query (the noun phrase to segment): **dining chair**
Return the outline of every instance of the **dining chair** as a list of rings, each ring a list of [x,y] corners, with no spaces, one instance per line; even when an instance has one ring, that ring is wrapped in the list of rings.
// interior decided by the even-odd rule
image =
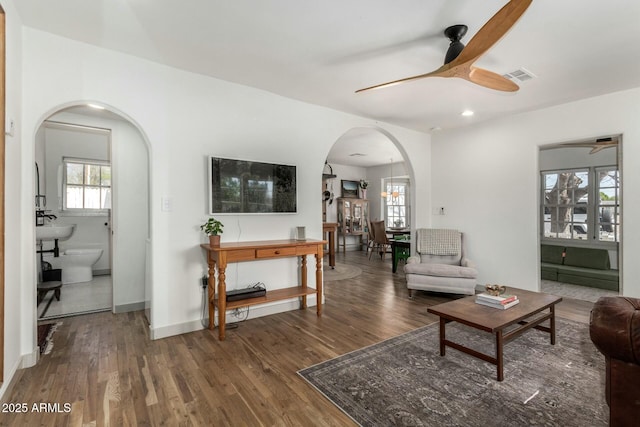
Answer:
[[[374,244],[371,253],[369,253],[369,259],[371,259],[371,256],[374,251],[378,251],[380,253],[381,259],[384,259],[387,249],[391,247],[390,243],[387,237],[385,228],[384,221],[375,221],[371,222],[371,227],[373,231],[373,237]]]

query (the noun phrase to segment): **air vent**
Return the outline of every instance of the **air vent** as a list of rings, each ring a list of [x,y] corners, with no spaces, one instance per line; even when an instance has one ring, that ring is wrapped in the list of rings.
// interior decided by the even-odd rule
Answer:
[[[534,74],[524,68],[520,68],[520,69],[514,71],[506,74],[503,76],[511,80],[516,80],[520,82],[525,82],[530,80],[536,77]]]

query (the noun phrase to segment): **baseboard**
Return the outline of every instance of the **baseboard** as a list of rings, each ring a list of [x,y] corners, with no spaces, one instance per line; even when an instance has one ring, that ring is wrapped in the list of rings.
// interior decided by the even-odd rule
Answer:
[[[40,355],[40,351],[38,346],[37,345],[31,354],[26,354],[22,356],[20,362],[19,369],[29,368],[30,367],[35,366],[35,365],[39,359]]]
[[[251,306],[249,312],[247,319],[251,319],[284,312],[296,310],[300,309],[300,303],[298,299],[290,299],[292,300],[277,301],[257,306]],[[201,319],[156,328],[150,327],[150,336],[152,340],[160,339],[176,335],[193,332],[199,330],[205,329]],[[316,305],[316,295],[309,295],[307,298],[307,310]],[[232,314],[233,310],[227,311],[227,323],[230,324],[238,321]]]
[[[103,269],[101,270],[93,270],[92,272],[93,276],[111,275],[111,270],[109,269]]]
[[[132,303],[117,305],[115,306],[114,311],[115,314],[124,313],[133,311],[137,311],[144,310],[145,308],[145,302],[143,301],[141,302]]]
[[[6,403],[6,397],[10,395],[15,385],[20,380],[22,373],[22,369],[28,368],[33,366],[37,363],[40,353],[37,345],[32,353],[21,356],[11,368],[9,372],[5,372],[5,381],[0,386],[0,402]]]

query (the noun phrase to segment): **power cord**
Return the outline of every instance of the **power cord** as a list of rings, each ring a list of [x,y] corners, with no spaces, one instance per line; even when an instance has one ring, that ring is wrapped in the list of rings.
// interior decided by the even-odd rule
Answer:
[[[202,306],[201,323],[205,330],[209,326],[208,322],[209,320],[206,315],[207,314],[208,298],[208,277],[204,274],[201,279],[202,295]],[[226,329],[230,329],[238,327],[240,323],[245,321],[249,318],[250,306],[235,309],[229,314],[239,320],[237,322],[226,325]],[[249,287],[257,289],[266,289],[264,282],[257,282]],[[209,316],[214,315],[214,327],[218,326],[216,319],[217,307],[214,306],[214,314],[209,313]]]

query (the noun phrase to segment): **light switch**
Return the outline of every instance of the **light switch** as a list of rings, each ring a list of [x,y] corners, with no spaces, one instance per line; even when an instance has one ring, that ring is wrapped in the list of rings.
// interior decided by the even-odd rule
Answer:
[[[172,211],[173,203],[172,197],[167,196],[163,196],[161,199],[161,211],[164,212],[170,212]]]

